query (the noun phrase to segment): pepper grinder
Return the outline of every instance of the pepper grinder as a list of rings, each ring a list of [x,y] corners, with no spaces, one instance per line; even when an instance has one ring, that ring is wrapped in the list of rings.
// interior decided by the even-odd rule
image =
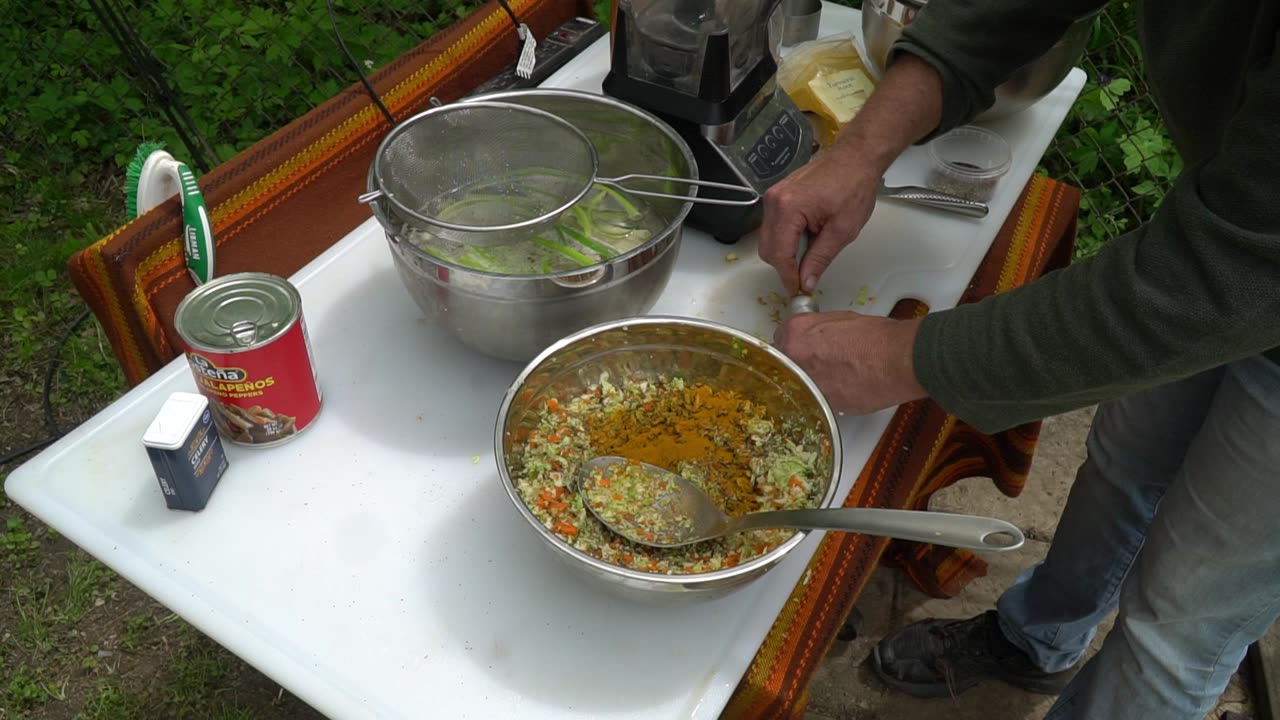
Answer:
[[[792,317],[803,313],[818,312],[819,308],[816,300],[812,295],[801,293],[792,297],[788,303],[787,309],[788,317]]]
[[[816,299],[810,294],[801,291],[790,299],[787,306],[787,317],[792,317],[799,314],[814,312],[818,312],[819,308]],[[810,234],[807,229],[801,232],[797,255],[797,265],[801,262],[807,251],[811,238]]]

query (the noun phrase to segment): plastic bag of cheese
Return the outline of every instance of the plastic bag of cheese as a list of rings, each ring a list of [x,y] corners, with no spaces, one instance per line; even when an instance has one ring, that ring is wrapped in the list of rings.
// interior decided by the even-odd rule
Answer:
[[[835,139],[841,128],[856,116],[875,86],[875,80],[856,47],[852,33],[817,39],[797,46],[788,53],[780,65],[777,76],[779,84],[800,110],[817,115],[816,127],[820,143],[826,148]]]

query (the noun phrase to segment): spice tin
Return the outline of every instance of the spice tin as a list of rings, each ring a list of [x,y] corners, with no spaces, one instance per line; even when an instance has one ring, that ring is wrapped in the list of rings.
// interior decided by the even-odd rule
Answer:
[[[167,400],[144,434],[142,439],[169,509],[202,510],[229,464],[217,430],[212,420],[212,412],[208,401],[203,395],[175,392]]]
[[[218,429],[227,440],[243,445],[266,446],[287,441],[311,425],[321,409],[322,399],[298,290],[284,278],[264,273],[241,273],[220,277],[193,290],[178,306],[173,323],[186,346],[187,358],[200,392],[209,399]]]

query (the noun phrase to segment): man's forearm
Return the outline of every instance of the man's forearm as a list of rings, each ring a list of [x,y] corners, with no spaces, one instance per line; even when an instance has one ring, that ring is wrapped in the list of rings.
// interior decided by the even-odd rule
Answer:
[[[941,117],[943,97],[941,76],[931,65],[915,56],[903,54],[889,67],[883,78],[860,112],[842,131],[830,151],[850,158],[850,169],[865,173],[865,177],[879,178],[905,149],[927,135],[937,127]]]

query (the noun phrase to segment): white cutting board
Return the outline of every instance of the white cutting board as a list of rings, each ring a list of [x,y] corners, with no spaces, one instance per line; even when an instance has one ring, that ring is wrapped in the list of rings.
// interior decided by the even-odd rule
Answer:
[[[678,610],[647,608],[600,594],[555,561],[515,512],[499,484],[492,451],[493,422],[501,396],[520,366],[475,355],[426,322],[399,283],[381,233],[371,219],[292,277],[302,294],[326,402],[321,416],[309,430],[284,446],[267,449],[229,447],[230,468],[204,512],[168,512],[139,439],[169,392],[195,390],[186,364],[179,358],[9,476],[5,490],[12,499],[320,711],[333,718],[547,718],[717,718],[816,547],[822,533],[814,533],[762,580],[722,600]],[[825,307],[851,302],[863,284],[877,301],[863,310],[886,313],[896,297],[915,296],[940,309],[955,303],[1084,80],[1078,70],[1050,98],[998,127],[1014,145],[1015,164],[987,219],[979,222],[881,204],[864,233],[823,282]],[[702,316],[766,336],[774,325],[757,299],[779,288],[748,242],[731,249],[690,231],[668,288],[653,312]],[[841,493],[848,493],[892,415],[840,419],[844,459]],[[580,87],[603,75],[606,40],[553,77],[552,84]],[[917,181],[918,150],[895,165],[889,180]],[[823,27],[854,27],[855,14],[827,5]]]

